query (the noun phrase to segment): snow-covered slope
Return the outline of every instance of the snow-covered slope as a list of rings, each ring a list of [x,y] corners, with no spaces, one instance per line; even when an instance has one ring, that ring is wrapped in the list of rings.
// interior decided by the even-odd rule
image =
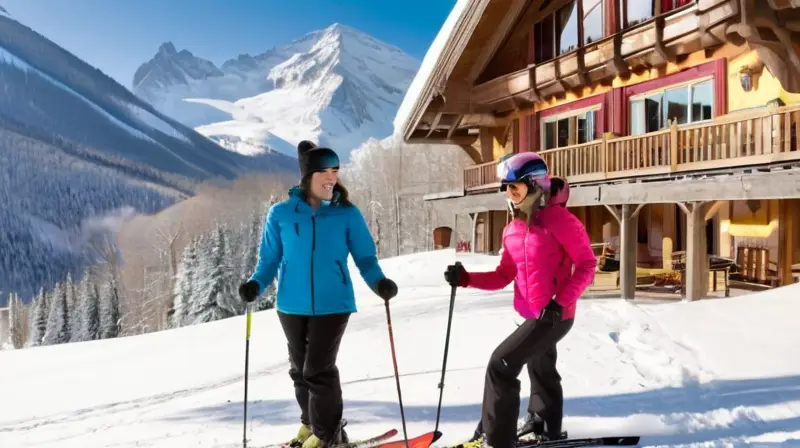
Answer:
[[[188,127],[164,115],[101,72],[0,10],[0,267],[0,306],[4,305],[9,292],[19,293],[25,301],[41,287],[51,288],[56,281],[64,280],[69,269],[75,269],[84,255],[79,244],[63,239],[66,234],[82,240],[81,227],[89,220],[130,207],[139,213],[153,213],[192,193],[195,182],[222,179],[231,180],[246,172],[258,171],[297,174],[297,160],[275,153],[267,153],[249,157],[229,151]]]
[[[178,52],[170,42],[162,45],[155,57],[137,69],[133,83],[134,92],[168,115],[233,149],[241,148],[245,151],[256,151],[261,147],[269,147],[295,157],[294,147],[302,139],[312,139],[338,150],[345,160],[350,152],[370,137],[382,138],[392,134],[392,121],[407,89],[420,63],[398,49],[345,25],[333,24],[328,28],[310,33],[285,46],[276,47],[258,56],[242,55],[226,62],[219,68],[209,61],[197,57],[185,50]]]
[[[783,446],[800,446],[800,329],[795,322],[800,310],[800,284],[748,296],[687,303],[624,302],[620,300],[583,299],[575,325],[559,347],[559,367],[565,392],[565,428],[572,436],[641,434],[643,446],[762,446],[769,442],[784,442]],[[241,447],[245,319],[239,317],[202,325],[133,337],[0,352],[0,446]],[[401,292],[390,304],[404,402],[410,436],[434,429],[449,302],[449,287],[443,282],[443,268],[459,258],[469,270],[493,270],[498,257],[457,254],[449,250],[381,260],[386,273],[397,281]],[[443,445],[470,437],[479,416],[485,365],[493,349],[521,320],[512,310],[512,287],[493,293],[459,289],[456,299],[442,410]],[[360,313],[353,315],[338,359],[351,438],[367,437],[392,427],[402,431],[383,303],[354,275]],[[254,315],[250,351],[248,435],[253,445],[287,440],[296,432],[298,413],[287,369],[286,346],[276,314],[273,309]],[[528,378],[522,373],[522,408],[527,405]]]

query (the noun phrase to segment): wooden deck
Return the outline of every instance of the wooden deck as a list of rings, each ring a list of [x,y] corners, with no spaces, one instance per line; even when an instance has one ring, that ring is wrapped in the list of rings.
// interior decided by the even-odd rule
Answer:
[[[548,164],[552,176],[565,177],[571,185],[674,173],[700,172],[717,169],[766,165],[800,159],[800,142],[797,137],[800,120],[800,106],[787,106],[727,115],[706,123],[679,126],[673,122],[670,128],[642,135],[618,137],[608,134],[592,142],[539,152]],[[468,167],[464,170],[464,190],[468,195],[496,189],[499,185],[496,173],[497,160]]]

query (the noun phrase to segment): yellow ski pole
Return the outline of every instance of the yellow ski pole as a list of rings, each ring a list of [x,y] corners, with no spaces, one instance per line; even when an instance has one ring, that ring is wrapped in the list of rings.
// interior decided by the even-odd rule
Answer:
[[[243,428],[244,426],[243,439],[243,447],[246,448],[247,446],[246,426],[247,416],[248,390],[249,350],[251,330],[251,303],[247,303],[246,312],[246,345],[245,366],[244,389],[244,421]]]

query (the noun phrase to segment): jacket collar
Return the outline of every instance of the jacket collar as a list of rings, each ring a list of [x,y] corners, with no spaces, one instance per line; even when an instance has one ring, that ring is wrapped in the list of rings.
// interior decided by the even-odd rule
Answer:
[[[329,201],[325,200],[321,201],[321,205],[316,212],[314,211],[305,199],[301,187],[298,185],[290,188],[288,192],[289,196],[295,203],[294,210],[299,213],[301,210],[306,213],[315,214],[325,212],[338,205],[339,193],[338,191],[334,191],[333,199]]]

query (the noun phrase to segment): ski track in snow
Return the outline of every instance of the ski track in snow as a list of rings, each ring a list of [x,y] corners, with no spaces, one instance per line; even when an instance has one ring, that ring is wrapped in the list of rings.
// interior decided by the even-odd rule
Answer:
[[[800,446],[800,362],[794,354],[800,346],[800,332],[790,317],[800,311],[795,299],[800,285],[753,296],[692,303],[627,303],[617,299],[583,299],[574,328],[559,346],[559,367],[565,391],[565,427],[572,437],[641,434],[643,447]],[[0,392],[5,404],[0,409],[0,446],[16,447],[108,447],[242,446],[244,322],[243,316],[212,323],[141,336],[0,353],[0,379]],[[453,250],[381,260],[385,271],[399,283],[401,293],[390,304],[409,437],[434,429],[450,291],[441,279],[443,268],[455,258]],[[511,286],[502,291],[486,292],[459,289],[456,299],[442,405],[441,446],[467,439],[478,422],[485,364],[494,347],[522,320],[511,310]],[[369,437],[394,427],[402,434],[383,303],[355,276],[360,312],[352,317],[339,358],[349,435],[353,439]],[[248,445],[281,442],[296,432],[298,413],[290,380],[282,331],[273,310],[254,315],[250,354],[248,425]],[[732,320],[751,308],[757,299],[764,318],[772,324],[740,341],[726,340]],[[491,270],[496,257],[458,254],[467,269]],[[104,375],[128,381],[128,387],[112,387],[89,374],[105,367]],[[65,365],[58,375],[33,374],[36,365]],[[524,372],[521,376],[521,418],[526,408],[529,384]],[[760,375],[740,374],[754,364],[761,370]],[[57,388],[58,377],[66,383]]]

